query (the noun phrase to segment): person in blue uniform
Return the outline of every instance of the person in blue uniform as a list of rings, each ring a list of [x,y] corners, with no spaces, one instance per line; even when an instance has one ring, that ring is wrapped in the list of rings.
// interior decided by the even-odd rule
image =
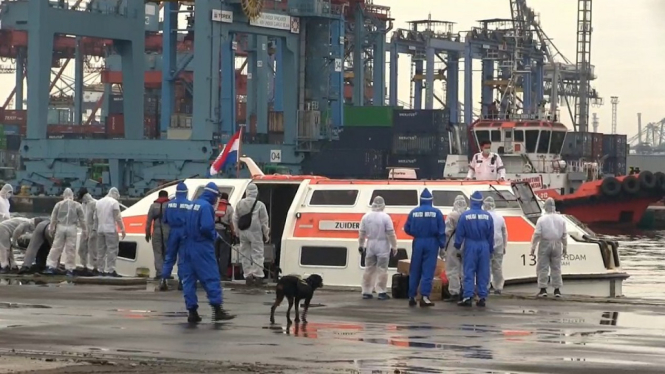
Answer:
[[[440,248],[445,248],[445,226],[443,214],[440,210],[432,206],[433,198],[429,190],[425,188],[420,196],[420,206],[410,212],[403,230],[409,235],[413,237],[409,279],[409,306],[416,306],[415,298],[419,287],[421,296],[420,307],[427,307],[434,306],[429,297],[432,289],[432,283]]]
[[[185,233],[186,237],[185,244],[181,249],[178,258],[179,273],[182,277],[183,288],[186,307],[189,312],[188,321],[193,324],[201,321],[198,311],[198,301],[196,293],[196,281],[200,282],[206,292],[209,303],[213,310],[212,321],[229,320],[236,317],[227,313],[222,307],[222,296],[221,281],[215,253],[215,243],[217,236],[215,225],[215,210],[219,197],[219,191],[217,185],[213,182],[209,182],[205,187],[200,197],[192,202],[192,206],[187,217]]]
[[[494,248],[494,226],[492,217],[488,212],[482,209],[483,197],[477,190],[471,195],[470,204],[470,209],[466,211],[460,216],[455,237],[454,248],[459,251],[464,244],[463,263],[463,298],[457,305],[464,306],[472,306],[472,300],[477,286],[479,300],[476,305],[484,308],[488,294],[488,286],[490,282],[490,261]]]
[[[187,217],[193,203],[187,199],[188,189],[184,182],[177,183],[175,198],[168,202],[164,210],[163,217],[163,223],[168,225],[170,229],[167,241],[165,261],[162,270],[162,280],[160,288],[163,290],[167,290],[166,280],[171,278],[171,274],[182,245],[184,245],[186,236],[185,233],[185,225],[187,221]],[[180,282],[183,278],[179,275]]]

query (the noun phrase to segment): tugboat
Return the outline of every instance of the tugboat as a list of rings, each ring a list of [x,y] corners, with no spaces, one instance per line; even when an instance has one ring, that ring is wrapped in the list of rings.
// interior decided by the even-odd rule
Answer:
[[[642,218],[648,206],[662,199],[665,192],[665,173],[642,171],[638,174],[625,176],[618,175],[606,176],[602,175],[603,163],[609,156],[598,151],[595,156],[564,160],[561,156],[563,147],[592,147],[586,141],[593,136],[582,136],[578,133],[569,133],[565,126],[544,113],[537,115],[521,115],[517,118],[507,119],[480,119],[473,123],[466,134],[457,129],[451,133],[451,141],[462,145],[468,135],[469,151],[471,155],[478,151],[480,141],[492,140],[492,151],[500,155],[505,166],[507,180],[528,182],[540,199],[554,198],[560,212],[573,216],[585,224],[623,224],[636,225]],[[469,155],[447,155],[443,179],[459,179],[467,176]]]

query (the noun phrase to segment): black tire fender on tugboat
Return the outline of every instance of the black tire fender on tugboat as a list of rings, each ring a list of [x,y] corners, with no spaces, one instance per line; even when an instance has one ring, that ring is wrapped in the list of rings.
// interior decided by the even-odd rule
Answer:
[[[656,187],[660,189],[661,192],[665,192],[665,173],[661,172],[658,172],[654,173],[654,178],[656,182]]]
[[[636,177],[631,175],[626,177],[621,184],[621,186],[624,192],[631,195],[637,194],[640,190],[640,184],[637,178]]]
[[[649,171],[641,171],[638,175],[638,180],[642,189],[648,191],[652,190],[657,187],[659,187],[655,177],[653,173]]]
[[[622,188],[622,184],[614,177],[606,177],[602,182],[600,187],[602,195],[605,196],[612,197],[616,196],[620,193]]]

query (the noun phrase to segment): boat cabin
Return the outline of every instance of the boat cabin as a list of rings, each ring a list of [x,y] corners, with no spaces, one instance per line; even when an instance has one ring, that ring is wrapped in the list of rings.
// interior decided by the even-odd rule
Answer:
[[[265,245],[265,267],[270,269],[269,277],[274,278],[277,264],[284,274],[321,274],[326,285],[356,287],[360,285],[364,268],[364,257],[358,253],[358,228],[363,215],[370,210],[374,196],[382,196],[386,203],[386,212],[390,214],[397,234],[399,253],[390,263],[391,274],[395,272],[398,260],[411,257],[411,238],[403,230],[409,212],[419,205],[419,195],[427,187],[434,197],[433,204],[446,215],[451,211],[456,196],[463,195],[468,199],[473,192],[478,191],[495,199],[497,209],[504,217],[508,226],[509,248],[504,262],[506,279],[532,279],[535,273],[535,259],[529,255],[531,239],[540,210],[539,202],[528,184],[514,184],[480,181],[396,181],[332,180],[320,177],[279,175],[275,176],[261,176],[251,179],[189,179],[184,182],[190,190],[189,199],[195,199],[201,194],[206,183],[214,180],[220,191],[229,193],[229,201],[234,207],[244,195],[248,184],[254,182],[259,190],[259,200],[265,204],[269,213],[271,231],[269,243]],[[119,274],[133,275],[140,266],[153,270],[153,256],[150,244],[145,242],[145,220],[150,204],[158,197],[155,191],[122,213],[129,236],[120,244],[117,267]],[[577,243],[569,245],[569,253],[574,253],[580,246],[596,246],[596,251],[581,248],[585,253],[584,260],[570,263],[568,267],[564,266],[564,272],[603,272],[605,268],[596,244]],[[585,234],[584,229],[568,220],[568,231],[581,236]],[[232,263],[236,264],[236,278],[241,275],[239,255],[233,250]],[[175,192],[175,184],[163,188],[172,196]]]

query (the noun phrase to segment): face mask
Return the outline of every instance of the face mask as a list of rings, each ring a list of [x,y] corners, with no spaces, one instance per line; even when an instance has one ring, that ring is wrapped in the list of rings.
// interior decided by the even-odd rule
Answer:
[[[482,152],[484,155],[489,155],[490,153],[490,149],[483,149]]]

